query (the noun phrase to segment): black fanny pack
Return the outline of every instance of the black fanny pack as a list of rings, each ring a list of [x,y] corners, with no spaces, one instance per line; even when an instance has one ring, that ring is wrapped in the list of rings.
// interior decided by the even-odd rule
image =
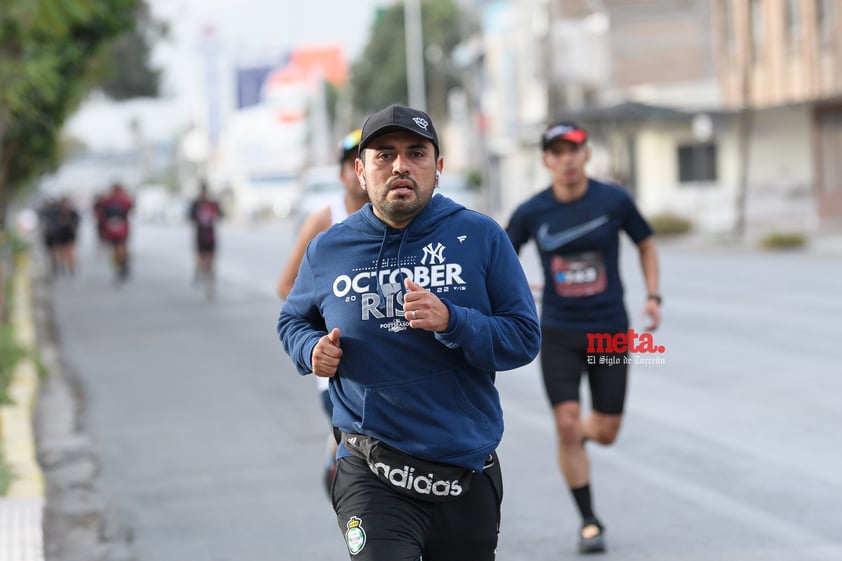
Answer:
[[[370,469],[385,483],[397,492],[428,502],[442,502],[454,500],[464,496],[469,487],[473,471],[467,468],[422,460],[404,453],[376,439],[366,435],[342,433],[342,442],[349,452],[366,461]]]

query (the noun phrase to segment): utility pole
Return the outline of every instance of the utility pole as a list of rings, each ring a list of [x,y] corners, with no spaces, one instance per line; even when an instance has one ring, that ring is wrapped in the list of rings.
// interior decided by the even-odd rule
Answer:
[[[753,44],[751,2],[746,2],[742,13],[743,21],[743,34],[742,56],[740,72],[742,105],[739,112],[738,123],[738,170],[737,191],[735,203],[735,216],[734,235],[741,240],[745,238],[747,231],[747,209],[750,173],[750,159],[751,137],[753,124],[752,91],[751,83],[753,58],[760,55],[754,50],[760,47]]]
[[[204,78],[207,100],[207,129],[211,147],[216,148],[221,128],[221,94],[219,82],[219,74],[220,42],[215,27],[208,25],[204,28],[199,51],[203,61]]]
[[[409,106],[426,112],[423,35],[420,0],[404,0],[404,15],[408,96]]]

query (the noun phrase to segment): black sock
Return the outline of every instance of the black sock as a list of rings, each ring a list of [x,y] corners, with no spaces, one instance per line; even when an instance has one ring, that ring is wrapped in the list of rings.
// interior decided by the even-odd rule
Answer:
[[[596,518],[593,512],[591,501],[591,496],[589,484],[587,484],[581,487],[571,489],[572,494],[579,509],[583,520],[586,523],[596,523]]]

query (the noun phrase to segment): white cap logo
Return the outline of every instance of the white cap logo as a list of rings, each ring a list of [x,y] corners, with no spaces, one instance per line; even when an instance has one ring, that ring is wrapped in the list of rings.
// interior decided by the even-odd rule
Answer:
[[[545,138],[549,140],[561,135],[566,134],[576,129],[568,125],[558,125],[548,130],[545,134]]]
[[[424,118],[418,117],[416,117],[412,119],[416,124],[419,127],[426,131],[429,124]]]

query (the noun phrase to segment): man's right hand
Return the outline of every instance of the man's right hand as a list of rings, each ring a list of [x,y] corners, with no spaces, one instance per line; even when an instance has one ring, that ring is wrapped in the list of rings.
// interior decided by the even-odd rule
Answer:
[[[340,343],[340,328],[334,328],[326,335],[319,339],[312,352],[311,359],[312,371],[316,376],[325,377],[333,377],[336,373],[343,352]]]

